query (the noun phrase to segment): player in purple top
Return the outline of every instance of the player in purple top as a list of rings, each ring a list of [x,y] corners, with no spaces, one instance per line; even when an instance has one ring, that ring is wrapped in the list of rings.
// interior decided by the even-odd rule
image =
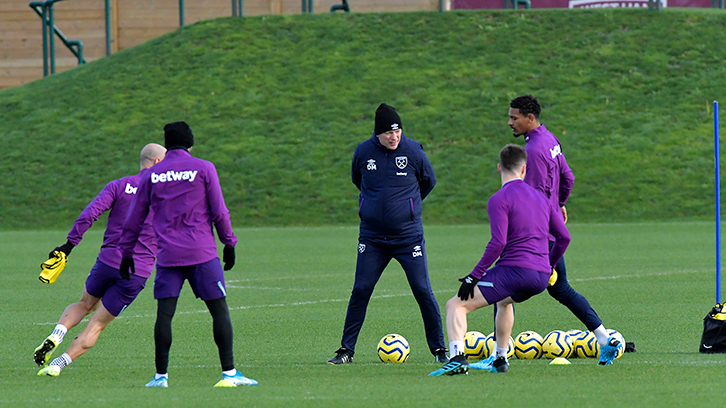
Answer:
[[[132,250],[141,233],[142,223],[151,210],[154,214],[153,226],[158,242],[157,270],[154,285],[154,296],[157,301],[157,316],[154,333],[156,376],[146,387],[167,387],[169,352],[172,341],[171,323],[184,281],[188,280],[194,294],[205,302],[213,319],[213,335],[218,348],[224,378],[214,386],[221,387],[235,387],[239,385],[256,385],[257,381],[245,377],[234,368],[233,333],[227,302],[224,273],[218,257],[213,225],[224,248],[223,253],[224,271],[230,270],[235,262],[235,247],[237,239],[232,230],[229,212],[225,204],[216,169],[211,162],[192,157],[189,152],[195,142],[192,132],[186,122],[173,122],[164,127],[167,158],[142,177],[136,198],[125,222],[120,245],[123,258],[120,268],[122,274],[135,273],[136,259]]]
[[[523,95],[512,100],[510,104],[508,125],[512,128],[514,137],[525,135],[528,170],[524,182],[533,187],[549,199],[553,206],[560,208],[563,220],[567,223],[567,213],[565,205],[574,184],[574,176],[566,161],[559,140],[540,123],[539,119],[541,108],[539,101],[531,95]],[[558,277],[553,285],[548,288],[548,293],[571,311],[595,335],[600,346],[599,365],[610,365],[617,356],[619,341],[610,337],[601,320],[584,296],[574,290],[568,282],[564,257],[554,267]],[[552,236],[549,241],[557,241]]]
[[[66,307],[54,330],[34,352],[34,361],[41,366],[45,365],[54,351],[62,341],[67,331],[75,326],[87,315],[95,311],[88,324],[73,341],[66,352],[39,371],[38,375],[58,376],[62,369],[90,349],[108,324],[132,303],[145,284],[153,269],[156,253],[156,242],[151,225],[152,215],[142,220],[140,238],[132,251],[139,260],[138,274],[128,281],[120,278],[118,269],[121,261],[121,255],[118,244],[126,214],[137,191],[139,181],[150,168],[163,160],[166,149],[160,145],[153,143],[145,146],[140,152],[140,164],[141,170],[137,175],[125,177],[108,183],[97,196],[81,213],[67,237],[67,242],[51,251],[50,258],[54,251],[63,251],[67,256],[82,239],[83,235],[103,212],[109,210],[107,226],[98,258],[86,281],[81,300]]]
[[[542,195],[523,181],[527,170],[527,154],[521,146],[509,144],[501,150],[498,168],[501,175],[502,188],[489,199],[487,207],[491,230],[491,238],[481,259],[472,272],[462,279],[458,294],[448,301],[446,307],[447,315],[446,322],[451,360],[440,369],[432,372],[432,376],[460,374],[468,372],[468,363],[464,351],[464,336],[467,330],[467,313],[491,304],[497,304],[495,323],[496,337],[496,349],[492,372],[507,372],[509,365],[506,356],[514,320],[513,302],[522,302],[543,291],[547,286],[554,266],[563,255],[570,241],[570,236],[559,213],[559,209],[550,205]],[[550,235],[555,237],[555,243],[550,251],[548,243]],[[496,266],[490,267],[497,260]]]

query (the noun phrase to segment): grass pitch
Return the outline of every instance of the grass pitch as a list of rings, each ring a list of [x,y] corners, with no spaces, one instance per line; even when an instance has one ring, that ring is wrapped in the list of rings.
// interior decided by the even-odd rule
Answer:
[[[0,255],[4,261],[0,326],[3,351],[0,355],[0,406],[76,406],[85,405],[178,407],[183,406],[442,406],[474,404],[501,406],[615,407],[716,406],[723,402],[722,373],[726,356],[698,354],[703,318],[715,301],[713,223],[601,224],[569,225],[574,239],[566,255],[569,277],[574,288],[586,296],[609,328],[616,329],[636,345],[637,353],[627,353],[612,366],[599,367],[594,359],[571,359],[572,366],[550,366],[547,360],[511,360],[511,372],[503,376],[473,371],[467,376],[432,378],[426,375],[438,367],[427,349],[420,314],[398,263],[392,263],[383,275],[371,300],[353,364],[329,367],[325,362],[339,345],[348,297],[353,283],[357,227],[239,229],[238,264],[227,275],[228,297],[235,333],[236,365],[244,374],[261,382],[259,386],[236,389],[213,389],[221,374],[211,331],[211,319],[202,302],[195,299],[188,286],[183,290],[174,324],[174,339],[170,361],[170,389],[144,389],[154,372],[153,329],[155,310],[151,281],[133,305],[105,330],[95,347],[54,378],[36,376],[37,369],[31,358],[33,350],[49,333],[66,305],[78,300],[87,273],[93,263],[103,232],[97,227],[87,233],[84,242],[72,252],[68,267],[52,286],[38,282],[39,264],[50,249],[64,241],[66,231],[0,232]],[[432,285],[442,309],[458,287],[458,278],[468,273],[479,259],[490,236],[486,225],[426,227],[426,237]],[[582,328],[580,322],[545,293],[517,306],[514,333],[532,329],[543,335],[554,329]],[[413,350],[408,361],[402,365],[380,363],[374,350],[379,338],[394,331],[407,338]],[[469,328],[487,333],[492,330],[492,311],[487,308],[469,316]],[[71,330],[55,355],[63,352],[86,322]]]

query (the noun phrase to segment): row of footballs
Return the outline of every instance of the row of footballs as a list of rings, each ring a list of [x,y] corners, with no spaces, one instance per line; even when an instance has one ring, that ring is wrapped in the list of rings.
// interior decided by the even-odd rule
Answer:
[[[542,357],[552,359],[561,357],[568,358],[594,358],[599,356],[600,347],[595,335],[589,331],[571,330],[567,331],[555,330],[548,333],[544,338],[534,331],[525,331],[519,334],[513,339],[509,338],[507,357],[515,356],[520,359],[538,359]],[[471,331],[466,333],[464,340],[465,344],[465,353],[468,358],[473,360],[486,358],[495,350],[496,346],[493,332],[486,336],[479,332]],[[624,351],[625,342],[622,335],[615,330],[608,330],[609,335],[619,340],[620,348],[617,358],[621,356]]]
[[[534,331],[525,331],[517,335],[514,339],[509,337],[507,358],[515,356],[520,359],[538,359],[542,357],[552,359],[560,357],[569,358],[577,357],[582,358],[591,358],[598,357],[600,347],[594,334],[588,331],[572,330],[567,331],[555,330],[547,334],[544,338]],[[378,342],[377,353],[381,361],[388,363],[404,363],[410,355],[410,347],[406,339],[398,334],[388,334]],[[464,336],[465,354],[468,359],[476,360],[487,358],[496,348],[493,332],[487,335],[477,331],[469,331]],[[620,341],[620,348],[617,358],[621,356],[624,351],[625,342],[623,336],[615,330],[608,330],[609,335]]]

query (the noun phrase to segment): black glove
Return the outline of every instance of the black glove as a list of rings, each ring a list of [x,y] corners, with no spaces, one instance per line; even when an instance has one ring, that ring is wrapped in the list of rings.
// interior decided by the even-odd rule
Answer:
[[[235,263],[236,256],[235,255],[235,248],[230,245],[225,245],[223,252],[224,271],[228,271],[232,269]]]
[[[130,280],[130,273],[135,275],[135,267],[133,258],[129,258],[123,257],[119,269],[120,276],[126,280]]]
[[[53,258],[54,256],[53,252],[57,251],[64,252],[67,256],[71,253],[72,249],[76,246],[71,243],[71,242],[67,240],[68,241],[64,244],[53,249],[49,254],[48,258]]]
[[[463,301],[469,300],[469,297],[474,298],[474,291],[479,281],[480,280],[470,274],[465,277],[458,280],[462,283],[458,292],[458,297]]]

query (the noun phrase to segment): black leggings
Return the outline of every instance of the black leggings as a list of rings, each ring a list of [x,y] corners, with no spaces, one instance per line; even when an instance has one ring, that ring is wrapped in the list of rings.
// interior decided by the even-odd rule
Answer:
[[[213,331],[214,339],[219,351],[220,362],[223,371],[234,369],[233,339],[233,332],[228,308],[225,297],[205,302],[213,319]],[[175,312],[178,297],[158,299],[157,308],[157,317],[154,330],[155,348],[155,357],[156,373],[161,374],[166,374],[168,370],[169,352],[172,342],[172,327],[171,323]]]

